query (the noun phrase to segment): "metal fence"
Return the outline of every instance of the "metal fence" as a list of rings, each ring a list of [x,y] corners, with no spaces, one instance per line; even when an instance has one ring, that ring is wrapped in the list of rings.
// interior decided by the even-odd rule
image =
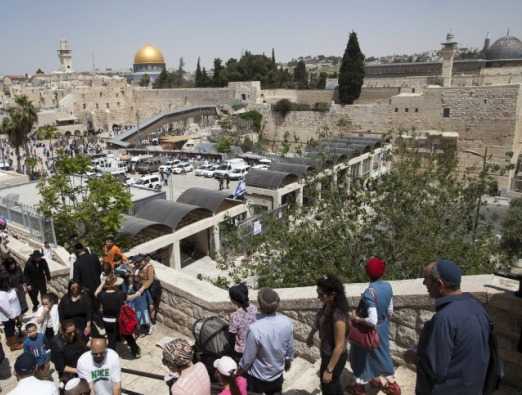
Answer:
[[[28,232],[32,238],[41,242],[47,241],[52,244],[56,244],[56,238],[52,219],[42,216],[34,207],[21,204],[12,199],[6,198],[0,198],[0,216],[6,219],[8,223],[14,223],[19,226],[24,228]]]
[[[258,214],[253,216],[238,224],[238,233],[241,239],[244,239],[245,237],[259,235],[264,233],[267,219],[271,218],[275,219],[279,221],[283,221],[285,217],[285,212],[289,205],[285,204],[276,209]]]

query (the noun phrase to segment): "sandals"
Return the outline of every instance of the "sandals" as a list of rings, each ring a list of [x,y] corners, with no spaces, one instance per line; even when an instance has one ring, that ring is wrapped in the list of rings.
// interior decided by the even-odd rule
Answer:
[[[401,389],[397,382],[388,382],[380,389],[387,395],[401,395]]]
[[[360,384],[354,384],[356,383],[349,385],[346,389],[347,392],[352,395],[366,395],[366,390],[364,385]]]

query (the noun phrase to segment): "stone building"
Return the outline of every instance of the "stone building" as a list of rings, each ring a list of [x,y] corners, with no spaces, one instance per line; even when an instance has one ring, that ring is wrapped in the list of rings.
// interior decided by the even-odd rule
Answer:
[[[128,76],[130,82],[138,82],[146,75],[149,77],[151,82],[154,82],[158,77],[162,71],[166,70],[166,63],[162,53],[159,49],[149,44],[147,44],[137,52],[134,58],[133,69],[133,73]]]

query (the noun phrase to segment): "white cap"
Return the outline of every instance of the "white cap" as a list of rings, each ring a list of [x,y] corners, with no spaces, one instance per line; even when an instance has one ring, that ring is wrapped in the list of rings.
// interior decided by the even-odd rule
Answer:
[[[237,363],[230,357],[228,356],[223,356],[223,357],[214,361],[213,365],[222,375],[227,376],[231,376],[236,374],[238,369]]]

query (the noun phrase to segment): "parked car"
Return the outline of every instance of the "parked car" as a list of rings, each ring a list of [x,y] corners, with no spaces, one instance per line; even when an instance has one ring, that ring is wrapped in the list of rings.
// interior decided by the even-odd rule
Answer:
[[[193,167],[190,163],[186,162],[182,162],[172,169],[172,171],[174,174],[178,174],[187,173],[193,171]]]
[[[159,167],[161,164],[161,162],[159,158],[150,158],[152,159],[147,159],[138,163],[135,169],[137,173],[143,174],[147,174],[157,172]]]
[[[212,168],[213,166],[209,164],[204,164],[195,169],[195,173],[193,173],[197,176],[204,176],[206,171]]]
[[[248,167],[243,167],[245,168],[239,168],[233,169],[230,171],[229,171],[227,176],[231,180],[238,180],[244,177],[245,177],[248,172]]]
[[[255,165],[251,168],[254,169],[267,170],[269,169],[269,165],[265,164],[257,164],[259,165]]]
[[[219,165],[218,169],[214,172],[214,177],[219,179],[220,178],[225,178],[226,175],[229,175],[232,170],[237,169],[248,169],[249,167],[247,163],[242,159],[238,158],[234,159],[231,159]]]
[[[216,165],[211,165],[210,167],[202,172],[204,177],[208,178],[212,178],[213,177],[215,172],[218,168],[220,166]]]
[[[177,166],[180,162],[181,163],[180,161],[176,159],[177,160],[167,160],[164,164],[159,166],[158,170],[161,172],[168,173],[172,172],[173,167]]]
[[[157,174],[150,174],[152,175],[147,175],[140,178],[136,180],[133,184],[133,185],[137,186],[144,187],[158,191],[161,190],[162,186],[161,177]]]

